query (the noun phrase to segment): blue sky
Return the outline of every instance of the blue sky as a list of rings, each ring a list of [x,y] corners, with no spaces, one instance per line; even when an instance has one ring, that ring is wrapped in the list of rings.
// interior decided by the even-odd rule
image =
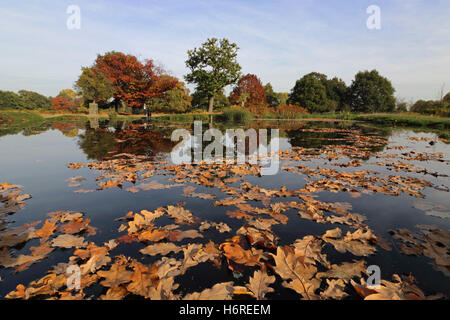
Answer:
[[[407,101],[438,98],[440,88],[445,82],[445,91],[450,91],[450,0],[351,0],[244,1],[186,0],[136,1],[57,0],[51,1],[0,0],[0,90],[13,90],[28,89],[55,96],[60,89],[72,87],[80,72],[80,67],[91,65],[97,54],[112,50],[134,54],[141,58],[151,58],[161,64],[175,76],[181,78],[188,72],[185,67],[186,51],[200,45],[209,37],[226,37],[240,46],[238,58],[244,73],[255,73],[265,83],[270,81],[276,91],[290,91],[296,80],[305,74],[314,71],[325,73],[330,77],[339,76],[349,85],[357,71],[376,68],[382,74],[392,80],[397,96]],[[371,5],[378,5],[381,10],[381,30],[370,30],[366,28],[367,8]],[[81,29],[67,30],[67,7],[72,4],[81,8]]]

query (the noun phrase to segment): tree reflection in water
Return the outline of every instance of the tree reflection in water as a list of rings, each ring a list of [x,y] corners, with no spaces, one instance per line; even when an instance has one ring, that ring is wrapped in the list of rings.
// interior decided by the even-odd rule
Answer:
[[[89,159],[100,160],[119,154],[125,153],[137,155],[145,155],[149,157],[154,156],[161,152],[166,153],[170,152],[176,143],[171,141],[164,131],[157,127],[138,122],[127,124],[123,122],[116,122],[111,128],[104,124],[100,124],[100,127],[96,129],[88,126],[85,133],[79,135],[79,140],[78,144]]]

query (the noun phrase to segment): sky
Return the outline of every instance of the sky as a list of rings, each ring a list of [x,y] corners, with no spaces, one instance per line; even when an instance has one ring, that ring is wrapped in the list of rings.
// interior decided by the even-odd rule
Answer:
[[[238,59],[244,73],[256,74],[264,84],[270,81],[275,91],[289,92],[297,79],[313,71],[343,79],[349,86],[358,71],[375,69],[391,80],[398,98],[411,102],[420,99],[438,99],[442,85],[445,93],[450,91],[450,0],[309,0],[286,1],[250,0],[233,1],[197,0],[110,1],[54,0],[0,0],[0,90],[17,91],[21,89],[36,91],[49,96],[56,96],[61,89],[71,88],[81,72],[81,66],[91,66],[97,55],[113,50],[133,54],[142,59],[152,59],[181,80],[188,71],[185,65],[188,50],[200,46],[208,37],[227,38],[239,46]],[[368,29],[366,22],[370,16],[366,8],[376,4],[380,9],[380,29]],[[71,14],[66,11],[71,4],[80,8],[80,29],[69,29],[66,23]]]

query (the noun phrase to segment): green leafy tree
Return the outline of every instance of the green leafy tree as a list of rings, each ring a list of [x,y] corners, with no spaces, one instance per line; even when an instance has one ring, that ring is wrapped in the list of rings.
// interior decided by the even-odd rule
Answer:
[[[381,76],[375,69],[371,71],[366,71],[357,73],[350,88],[350,100],[352,111],[359,112],[393,112],[395,109],[395,99],[394,94],[395,90],[390,81],[386,78]]]
[[[19,95],[14,92],[10,91],[1,91],[0,89],[0,109],[23,109],[23,102]]]
[[[209,101],[208,94],[197,90],[192,96],[192,100],[191,104],[193,109],[203,109],[207,106],[208,106]],[[231,106],[231,104],[228,98],[224,93],[223,90],[220,92],[215,94],[214,103],[216,109],[221,110],[227,108]]]
[[[113,96],[114,92],[114,88],[112,83],[103,73],[99,72],[95,72],[90,68],[86,67],[82,67],[82,73],[79,78],[76,82],[74,87],[78,94],[82,96],[87,102],[103,102],[107,100]]]
[[[339,110],[343,110],[345,107],[348,89],[344,81],[336,77],[328,79],[326,75],[321,73],[315,72],[311,72],[304,77],[311,79],[315,79],[321,83],[325,87],[326,95],[326,99],[321,102],[324,105],[318,110],[313,112],[333,112]]]
[[[266,95],[266,101],[270,107],[274,108],[275,107],[281,104],[286,104],[289,96],[289,93],[281,92],[275,92],[270,82],[264,86],[264,90]]]
[[[26,90],[20,90],[18,93],[19,97],[22,101],[21,103],[23,107],[24,108],[30,110],[52,110],[52,106],[51,102],[49,98],[45,96],[35,92]]]
[[[289,97],[289,93],[287,92],[278,92],[280,93],[276,93],[280,102],[280,104],[287,104],[287,101]]]
[[[190,95],[189,90],[185,86],[184,82],[178,82],[175,88],[171,89],[166,92],[164,97],[153,98],[149,106],[153,112],[178,113],[183,113],[188,111],[191,107],[192,96]]]
[[[327,111],[327,97],[326,88],[321,79],[316,76],[317,75],[313,73],[307,75],[296,81],[296,83],[290,94],[287,103],[294,105],[301,106],[307,109],[309,113],[316,112],[323,112]]]
[[[329,100],[328,104],[329,104],[330,111],[340,111],[344,110],[347,102],[348,92],[348,88],[344,81],[339,78],[335,77],[326,81],[327,99]],[[331,109],[334,107],[334,109],[332,110]]]
[[[425,114],[423,113],[431,113],[433,108],[434,108],[434,102],[432,101],[426,101],[421,99],[417,101],[412,105],[410,111],[412,112]]]
[[[395,112],[400,113],[409,111],[408,110],[408,104],[406,102],[402,101],[399,101],[396,103]]]
[[[271,106],[272,108],[277,106],[281,103],[279,97],[279,95],[274,91],[272,86],[270,82],[264,86],[264,90],[266,95],[266,100],[270,108]]]
[[[188,51],[188,58],[185,65],[190,69],[190,73],[185,76],[186,81],[196,84],[196,91],[201,92],[208,97],[208,112],[212,112],[216,95],[220,94],[225,87],[234,83],[239,79],[241,68],[236,59],[237,55],[238,47],[235,43],[230,43],[228,39],[223,39],[219,40],[215,38],[209,38],[200,48],[196,48]]]
[[[444,103],[448,104],[446,105],[450,104],[450,92],[448,92],[443,98]]]

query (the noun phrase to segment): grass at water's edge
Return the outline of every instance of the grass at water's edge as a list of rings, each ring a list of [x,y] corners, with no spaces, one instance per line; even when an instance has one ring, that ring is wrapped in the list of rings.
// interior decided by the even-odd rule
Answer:
[[[408,114],[371,114],[367,115],[353,115],[353,119],[355,120],[372,122],[373,123],[394,126],[424,127],[429,127],[439,129],[450,129],[450,118],[442,117],[437,117],[420,115]]]
[[[325,114],[298,114],[292,119],[328,119],[351,120],[363,121],[378,124],[392,126],[426,127],[444,130],[450,129],[450,118],[444,117],[436,117],[417,114],[365,114],[343,113],[327,113]],[[67,121],[86,120],[90,117],[85,114],[41,114],[37,112],[17,111],[0,111],[0,126],[5,126],[15,125],[23,127],[37,125],[47,119],[54,121]],[[259,117],[245,110],[229,108],[220,113],[213,113],[214,121],[234,121],[238,122],[245,121],[257,118],[268,119],[280,119],[280,117],[274,114],[266,114]],[[193,113],[189,114],[156,114],[152,115],[152,119],[156,121],[176,121],[189,122],[198,120],[206,122],[211,120],[211,115],[206,113]],[[119,115],[114,115],[115,118],[120,119],[134,120],[146,117],[142,115]],[[112,118],[110,114],[101,114],[97,118],[104,119]]]

